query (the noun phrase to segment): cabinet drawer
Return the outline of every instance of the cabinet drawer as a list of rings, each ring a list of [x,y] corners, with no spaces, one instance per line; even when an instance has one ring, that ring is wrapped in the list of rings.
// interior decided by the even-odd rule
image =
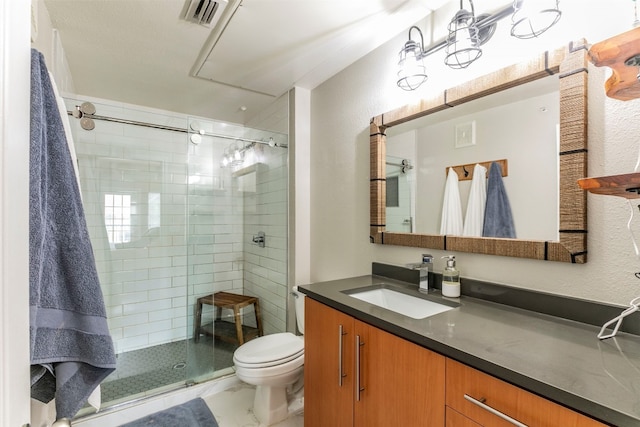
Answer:
[[[516,425],[534,427],[605,427],[605,425],[571,410],[486,374],[447,358],[446,365],[446,405],[454,409],[465,416],[484,426],[501,427],[512,427]],[[507,421],[504,417],[509,418],[513,421]]]
[[[482,427],[481,425],[466,417],[458,412],[447,406],[446,409],[446,420],[445,427]]]

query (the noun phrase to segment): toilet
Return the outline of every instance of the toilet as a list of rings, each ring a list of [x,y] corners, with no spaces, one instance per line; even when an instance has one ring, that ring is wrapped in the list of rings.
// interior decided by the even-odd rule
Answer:
[[[290,412],[288,394],[292,395],[296,390],[295,400],[301,401],[303,376],[304,354],[304,338],[289,332],[272,334],[256,338],[240,346],[234,353],[233,359],[237,377],[243,382],[256,386],[253,412],[262,425],[268,426],[283,420],[288,417]],[[304,333],[304,296],[295,286],[292,293],[295,297],[295,308],[297,325],[300,332]]]

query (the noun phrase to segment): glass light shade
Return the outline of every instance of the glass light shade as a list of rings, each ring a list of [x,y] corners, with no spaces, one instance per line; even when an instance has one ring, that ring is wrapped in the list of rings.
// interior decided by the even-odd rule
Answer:
[[[230,153],[229,157],[229,164],[234,167],[239,165],[243,163],[244,159],[244,148],[242,144],[238,141],[233,141],[228,148]]]
[[[226,146],[223,152],[222,161],[221,160],[222,167],[226,167],[229,165],[230,161],[229,146]]]
[[[471,63],[480,58],[482,54],[482,50],[480,49],[479,32],[474,15],[466,10],[460,9],[456,14],[448,26],[449,33],[446,48],[445,64],[454,69],[459,69],[468,67]]]
[[[404,90],[410,91],[415,90],[423,83],[427,80],[426,68],[422,58],[422,47],[417,43],[411,40],[410,39],[399,53],[398,71],[397,76],[398,76],[397,85]]]
[[[514,0],[512,22],[511,35],[517,38],[524,39],[528,39],[537,37],[544,32],[557,23],[561,16],[561,12],[558,8],[559,0],[538,0],[534,1]]]

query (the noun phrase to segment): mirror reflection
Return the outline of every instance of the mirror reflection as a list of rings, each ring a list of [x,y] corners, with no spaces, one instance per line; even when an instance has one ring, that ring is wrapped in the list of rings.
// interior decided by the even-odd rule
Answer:
[[[558,163],[560,106],[558,76],[551,76],[497,93],[387,129],[386,182],[386,231],[428,234],[441,234],[447,172],[448,167],[458,166],[458,189],[463,221],[466,217],[472,184],[473,172],[475,163],[504,160],[503,183],[511,210],[517,239],[558,241],[558,205],[559,167]],[[467,228],[459,235],[482,237],[482,232],[474,234]]]
[[[529,60],[500,69],[371,118],[370,123],[370,242],[378,244],[415,247],[585,264],[587,260],[587,198],[576,182],[587,175],[588,106],[587,97],[588,78],[587,41],[582,39],[557,49],[536,55]],[[498,215],[483,215],[482,221],[473,221],[474,234],[481,230],[481,234],[464,235],[463,215],[469,195],[480,191],[483,180],[471,179],[472,193],[465,174],[471,174],[478,162],[488,170],[486,213],[499,206]],[[404,160],[413,167],[407,175],[407,186],[414,192],[406,196],[400,195],[402,181],[398,178],[397,195],[389,198],[389,204],[396,203],[387,210],[387,167]],[[450,187],[458,192],[457,223],[444,214],[443,201]],[[406,231],[392,231],[387,228],[387,211],[392,218],[390,226]],[[488,221],[501,223],[487,234]],[[479,217],[478,203],[473,202],[474,219]],[[503,198],[492,198],[496,188]],[[447,168],[456,171],[447,176]],[[402,206],[401,200],[408,200],[407,206]],[[475,177],[484,175],[480,168]]]

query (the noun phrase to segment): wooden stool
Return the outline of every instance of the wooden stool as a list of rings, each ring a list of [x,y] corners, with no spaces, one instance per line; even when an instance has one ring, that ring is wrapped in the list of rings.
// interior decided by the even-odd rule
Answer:
[[[217,292],[217,293],[198,298],[196,304],[194,341],[198,342],[201,333],[227,341],[236,342],[240,345],[252,338],[263,335],[263,332],[258,298],[225,292]],[[216,318],[215,318],[212,331],[205,329],[202,324],[202,308],[203,304],[211,305],[216,307]],[[252,328],[247,326],[243,326],[240,313],[240,309],[253,304],[257,328]],[[221,313],[223,308],[228,309],[232,309],[234,313],[235,333],[235,338],[231,335],[233,323],[221,320]]]

